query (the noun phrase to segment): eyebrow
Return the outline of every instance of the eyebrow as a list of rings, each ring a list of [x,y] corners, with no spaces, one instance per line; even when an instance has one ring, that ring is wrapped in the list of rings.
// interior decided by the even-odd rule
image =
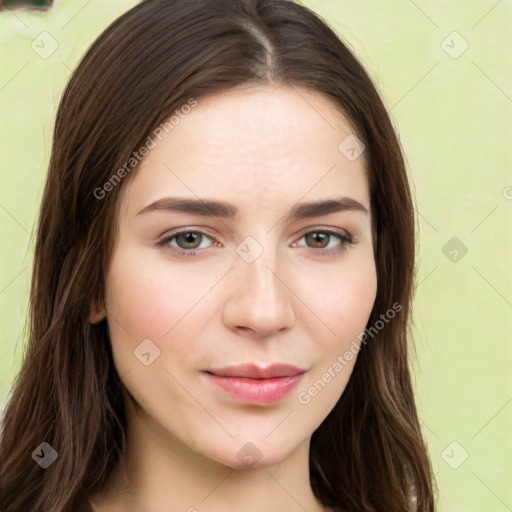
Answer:
[[[181,197],[164,197],[150,204],[142,209],[137,215],[138,216],[145,213],[157,211],[183,212],[208,217],[217,217],[235,221],[240,218],[240,210],[231,203],[213,199],[201,199]],[[346,197],[339,197],[309,202],[296,203],[286,216],[286,220],[290,221],[326,215],[331,213],[347,211],[356,211],[364,214],[368,214],[368,210],[364,205],[352,198]]]

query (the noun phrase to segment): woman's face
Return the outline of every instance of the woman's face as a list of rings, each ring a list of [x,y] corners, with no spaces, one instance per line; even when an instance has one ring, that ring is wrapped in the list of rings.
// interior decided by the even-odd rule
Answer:
[[[105,304],[114,360],[122,381],[141,408],[145,418],[173,446],[181,444],[206,457],[233,468],[266,466],[278,463],[309,438],[334,407],[346,385],[354,365],[360,333],[365,329],[374,302],[377,283],[372,243],[369,189],[362,159],[348,123],[326,98],[302,89],[281,87],[231,91],[182,109],[165,128],[155,132],[135,176],[123,190],[117,243],[106,278]],[[241,365],[254,365],[260,368],[286,364],[298,368],[284,376],[271,368],[272,379],[248,380],[236,369],[231,372],[240,378],[214,376],[205,372]]]

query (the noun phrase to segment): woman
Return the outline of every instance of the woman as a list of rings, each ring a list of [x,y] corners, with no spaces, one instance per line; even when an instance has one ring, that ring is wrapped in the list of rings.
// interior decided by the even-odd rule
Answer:
[[[95,510],[100,512],[177,510],[433,511],[432,473],[416,412],[409,371],[407,340],[414,274],[414,212],[400,147],[381,100],[363,68],[330,28],[306,7],[284,0],[145,0],[115,21],[93,44],[69,82],[58,109],[50,166],[39,219],[30,305],[31,331],[27,354],[5,413],[0,444],[2,512]]]

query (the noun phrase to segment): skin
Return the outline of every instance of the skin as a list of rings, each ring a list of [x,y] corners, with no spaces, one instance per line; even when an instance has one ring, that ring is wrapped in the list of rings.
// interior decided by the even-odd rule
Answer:
[[[120,206],[118,242],[106,278],[105,305],[93,305],[89,321],[96,323],[107,317],[116,370],[141,409],[130,408],[126,452],[103,492],[91,498],[97,510],[107,512],[126,510],[210,512],[215,511],[324,511],[309,486],[309,449],[311,437],[342,395],[356,360],[354,356],[306,405],[298,400],[299,393],[308,390],[347,351],[366,326],[376,296],[377,280],[373,251],[369,192],[363,156],[349,162],[337,147],[353,130],[331,101],[317,93],[281,86],[233,90],[200,102],[146,155],[132,180],[124,188]],[[273,404],[250,405],[229,397],[206,380],[201,370],[251,362],[263,366],[280,361],[307,369],[297,389]],[[239,207],[242,216],[235,221],[180,212],[154,211],[137,215],[144,207],[165,196],[221,199]],[[295,203],[336,197],[347,196],[363,204],[369,212],[343,211],[289,222],[285,217]],[[196,242],[175,238],[162,247],[157,240],[177,229],[208,231],[206,236]],[[150,339],[161,353],[148,367],[133,354],[143,339]],[[264,250],[251,264],[234,250],[250,235]],[[336,235],[319,242],[305,234],[332,228],[351,234],[355,243],[345,247]],[[249,442],[261,457],[248,468],[236,453]],[[179,257],[171,250],[198,250],[196,257]],[[338,253],[320,254],[320,250],[341,249]]]

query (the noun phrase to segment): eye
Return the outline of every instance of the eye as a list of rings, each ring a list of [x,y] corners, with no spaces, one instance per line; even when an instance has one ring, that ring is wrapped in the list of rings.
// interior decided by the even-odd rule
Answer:
[[[161,238],[157,243],[157,245],[171,251],[179,256],[195,256],[200,252],[211,246],[212,244],[204,246],[203,242],[207,239],[215,241],[213,245],[220,246],[221,244],[205,233],[200,231],[187,230],[169,234]]]
[[[305,246],[313,249],[321,254],[333,254],[344,251],[354,244],[353,238],[345,232],[331,229],[317,229],[305,233],[299,240],[305,239],[307,245]],[[292,246],[298,246],[295,242]],[[336,238],[339,241],[336,245]]]
[[[192,230],[182,230],[164,236],[158,240],[157,245],[178,256],[189,257],[198,255],[213,245],[219,247],[223,245],[205,232]],[[355,243],[352,237],[343,231],[331,229],[316,229],[305,233],[299,240],[305,239],[306,243],[306,247],[312,249],[314,253],[332,255],[337,254],[346,250]],[[291,247],[304,247],[304,245],[294,242]],[[211,241],[205,245],[202,243],[208,240]]]

